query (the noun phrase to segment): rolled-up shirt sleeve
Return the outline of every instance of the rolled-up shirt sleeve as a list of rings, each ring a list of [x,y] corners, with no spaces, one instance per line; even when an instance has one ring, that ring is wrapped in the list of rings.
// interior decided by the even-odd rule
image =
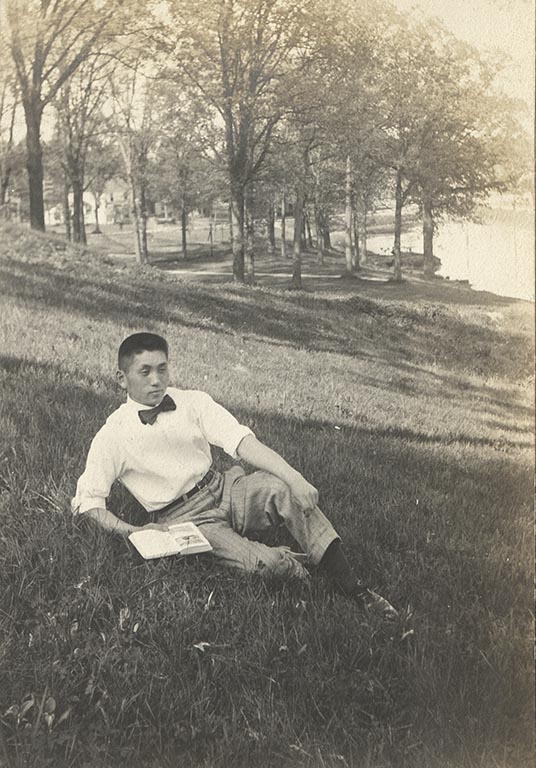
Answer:
[[[197,396],[197,405],[199,424],[208,442],[221,448],[234,459],[238,458],[237,449],[242,439],[248,435],[254,435],[253,431],[245,425],[240,424],[238,420],[222,406],[214,401],[210,395],[199,392]]]
[[[75,497],[71,500],[71,508],[74,515],[82,514],[96,508],[105,509],[107,500],[113,483],[120,476],[120,465],[109,436],[103,427],[97,434],[92,442],[88,453],[85,470],[78,480]]]

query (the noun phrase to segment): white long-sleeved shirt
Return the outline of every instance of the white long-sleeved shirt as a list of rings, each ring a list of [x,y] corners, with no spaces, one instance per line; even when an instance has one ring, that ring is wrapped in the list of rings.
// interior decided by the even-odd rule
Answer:
[[[166,392],[175,402],[177,410],[161,412],[153,425],[144,425],[137,412],[150,409],[127,397],[127,401],[112,413],[93,439],[88,454],[85,470],[78,481],[76,494],[71,503],[74,514],[83,513],[95,508],[105,508],[112,484],[118,479],[148,511],[155,511],[165,506],[193,487],[207,472],[212,462],[210,443],[219,446],[235,459],[239,443],[245,436],[253,433],[206,393],[193,390],[181,390],[169,387]]]

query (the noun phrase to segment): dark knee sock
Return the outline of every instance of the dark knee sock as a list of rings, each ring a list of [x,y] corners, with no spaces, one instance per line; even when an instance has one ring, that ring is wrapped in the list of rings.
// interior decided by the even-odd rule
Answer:
[[[334,540],[327,548],[320,562],[320,565],[342,593],[349,596],[359,596],[366,590],[366,586],[357,578],[350,566],[342,549],[340,540]]]

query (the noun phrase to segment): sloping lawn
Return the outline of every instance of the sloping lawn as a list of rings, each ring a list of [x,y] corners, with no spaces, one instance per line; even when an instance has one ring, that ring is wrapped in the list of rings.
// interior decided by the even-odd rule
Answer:
[[[531,762],[533,686],[531,648],[533,413],[531,369],[533,309],[530,305],[434,283],[367,284],[316,293],[177,280],[152,268],[134,268],[11,226],[0,228],[1,357],[0,363],[0,765],[17,766],[252,768],[308,767],[519,768]],[[400,626],[393,632],[367,619],[314,573],[310,585],[266,583],[221,569],[206,556],[141,562],[125,542],[72,519],[68,506],[92,436],[121,399],[113,378],[117,346],[124,336],[139,329],[163,333],[170,343],[174,385],[207,390],[319,487],[322,507],[341,533],[351,563],[403,611]],[[144,513],[119,490],[111,502],[120,514],[142,523]],[[226,467],[230,460],[217,452],[216,464]]]

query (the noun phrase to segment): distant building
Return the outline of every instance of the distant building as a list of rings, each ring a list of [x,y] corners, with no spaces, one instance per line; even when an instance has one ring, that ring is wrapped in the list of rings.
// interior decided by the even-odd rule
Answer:
[[[130,222],[132,206],[130,191],[126,183],[116,179],[107,184],[99,202],[98,218],[101,225],[117,224]],[[84,218],[86,226],[96,224],[96,201],[94,195],[87,189],[83,195],[84,205]],[[56,204],[45,209],[45,223],[49,226],[64,226],[64,208],[63,204]],[[72,215],[73,195],[69,193],[69,203]]]

